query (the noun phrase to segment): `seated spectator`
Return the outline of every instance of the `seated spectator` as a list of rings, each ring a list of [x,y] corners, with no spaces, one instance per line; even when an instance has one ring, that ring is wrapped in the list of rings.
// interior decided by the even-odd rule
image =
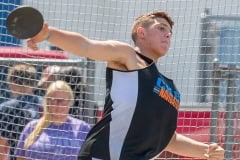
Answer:
[[[13,97],[9,100],[0,104],[0,153],[0,159],[6,158],[8,152],[8,148],[10,145],[9,156],[9,160],[13,160],[15,159],[13,155],[17,142],[22,131],[24,127],[30,120],[40,118],[40,114],[39,111],[41,107],[40,103],[42,99],[32,93],[35,87],[36,77],[37,73],[35,68],[33,66],[25,64],[17,64],[12,67],[8,72],[7,80],[12,96]]]
[[[35,159],[40,159],[55,160],[60,159],[73,160],[77,160],[77,156],[88,132],[90,129],[90,125],[83,121],[72,117],[68,114],[70,106],[74,103],[74,98],[72,90],[66,82],[62,81],[57,81],[52,83],[47,90],[45,95],[44,102],[45,102],[44,109],[44,113],[41,119],[29,122],[22,132],[15,154],[18,157],[17,160]]]
[[[60,75],[58,76],[59,80],[62,80],[68,83],[68,84],[71,88],[73,90],[74,100],[75,98],[74,104],[70,107],[69,114],[71,114],[73,117],[78,118],[84,120],[84,116],[83,118],[85,112],[84,111],[85,93],[85,89],[83,85],[84,85],[83,78],[83,74],[81,68],[69,66],[64,66],[66,67],[61,67]]]
[[[35,91],[35,94],[42,96],[44,96],[46,90],[51,83],[52,82],[58,79],[57,77],[59,73],[60,69],[60,66],[52,65],[54,66],[47,66],[42,72],[41,77],[37,85],[38,90]]]

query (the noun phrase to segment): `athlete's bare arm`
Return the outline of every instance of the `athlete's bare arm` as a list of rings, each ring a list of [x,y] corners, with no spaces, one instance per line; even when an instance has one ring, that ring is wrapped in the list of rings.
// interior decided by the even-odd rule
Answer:
[[[180,155],[191,157],[195,157],[202,158],[210,160],[223,160],[224,158],[224,149],[222,148],[218,145],[214,143],[215,144],[210,144],[210,145],[199,142],[189,138],[177,133],[175,133],[167,147],[166,150],[173,153]]]
[[[130,45],[126,43],[111,40],[105,41],[101,41],[93,40],[89,39],[78,33],[66,31],[58,29],[51,27],[49,27],[47,23],[45,23],[40,33],[27,41],[29,47],[33,49],[33,50],[37,50],[37,43],[45,40],[50,33],[50,38],[47,40],[52,44],[57,46],[64,50],[79,56],[88,58],[96,60],[107,61],[109,66],[115,68],[129,70],[134,69],[141,68],[142,63],[140,58],[136,56],[134,48]],[[136,66],[137,63],[140,66]]]

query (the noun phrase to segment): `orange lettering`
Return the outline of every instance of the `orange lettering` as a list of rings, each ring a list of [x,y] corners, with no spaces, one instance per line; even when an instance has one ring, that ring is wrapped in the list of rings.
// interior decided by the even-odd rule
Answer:
[[[159,93],[159,96],[165,100],[169,103],[176,109],[178,110],[179,108],[179,101],[164,89],[161,89]]]

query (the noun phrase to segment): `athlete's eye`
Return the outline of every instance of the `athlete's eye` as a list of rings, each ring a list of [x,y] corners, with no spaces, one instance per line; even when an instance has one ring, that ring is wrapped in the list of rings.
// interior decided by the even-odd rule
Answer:
[[[167,31],[165,27],[161,26],[159,26],[158,29],[162,32],[166,32]]]
[[[165,26],[160,25],[156,27],[162,34],[170,34],[171,36],[172,32],[170,28],[169,30],[169,28]]]

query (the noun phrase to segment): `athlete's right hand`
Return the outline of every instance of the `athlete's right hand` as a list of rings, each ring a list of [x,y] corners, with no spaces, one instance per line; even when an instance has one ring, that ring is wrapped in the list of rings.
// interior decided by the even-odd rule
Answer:
[[[49,34],[49,30],[48,23],[44,23],[42,28],[40,32],[35,36],[27,40],[27,46],[33,50],[38,50],[38,48],[37,43],[41,42],[45,40],[47,39],[45,38],[47,38]]]

